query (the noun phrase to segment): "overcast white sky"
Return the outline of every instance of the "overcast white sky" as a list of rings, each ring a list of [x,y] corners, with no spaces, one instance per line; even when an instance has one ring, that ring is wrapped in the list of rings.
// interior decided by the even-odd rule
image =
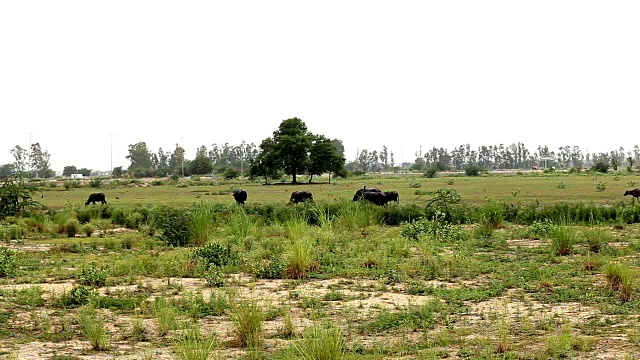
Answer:
[[[110,140],[113,133],[113,166],[128,166],[127,145],[145,140],[152,151],[172,149],[183,140],[190,159],[194,157],[197,146],[223,142],[238,144],[242,139],[258,144],[275,130],[283,119],[299,116],[312,132],[343,140],[348,159],[354,158],[357,149],[379,149],[386,144],[396,155],[396,160],[411,160],[419,146],[452,148],[467,142],[474,146],[522,141],[532,152],[539,145],[579,145],[583,150],[608,151],[623,145],[628,150],[640,142],[640,38],[640,1],[364,1],[81,1],[1,1],[0,11],[0,164],[14,161],[9,151],[17,144],[27,148],[29,137],[51,153],[52,169],[59,171],[66,165],[106,170],[110,167]]]

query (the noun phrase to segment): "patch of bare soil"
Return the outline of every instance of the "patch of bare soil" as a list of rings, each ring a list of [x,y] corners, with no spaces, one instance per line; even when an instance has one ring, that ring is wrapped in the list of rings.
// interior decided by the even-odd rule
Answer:
[[[50,250],[54,247],[53,246],[49,244],[22,244],[15,241],[10,243],[7,247],[16,250],[30,252],[45,252]]]
[[[70,291],[74,286],[74,282],[64,282],[60,283],[46,283],[24,284],[18,284],[0,285],[0,290],[22,290],[31,288],[36,286],[41,288],[44,292],[43,297],[56,296],[61,294],[66,291]]]
[[[546,241],[541,239],[509,239],[506,244],[510,247],[515,247],[534,248],[546,245]]]
[[[487,301],[476,303],[466,302],[471,310],[465,318],[472,324],[477,324],[486,320],[488,316],[495,315],[506,316],[509,321],[513,321],[525,317],[530,317],[536,319],[553,317],[557,317],[573,323],[580,323],[595,315],[600,314],[600,311],[591,307],[575,302],[571,302],[555,304],[545,304],[532,299],[530,296],[526,295],[524,301],[514,296],[515,290],[510,290],[504,295],[499,297],[493,298]]]

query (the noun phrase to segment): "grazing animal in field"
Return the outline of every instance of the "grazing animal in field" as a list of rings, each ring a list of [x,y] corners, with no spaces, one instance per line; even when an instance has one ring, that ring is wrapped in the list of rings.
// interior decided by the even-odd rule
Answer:
[[[631,195],[635,198],[639,198],[640,196],[640,188],[635,188],[637,189],[629,190],[625,191],[624,196]]]
[[[94,204],[97,202],[101,202],[102,205],[107,204],[106,198],[104,193],[91,193],[89,197],[85,204],[85,205],[89,205],[89,203],[93,203]]]
[[[363,199],[363,193],[366,192],[376,192],[380,193],[381,191],[381,190],[377,188],[373,188],[367,189],[365,185],[363,188],[356,191],[356,193],[353,198],[353,201],[357,201]]]
[[[390,200],[391,202],[391,197],[382,192],[374,192],[368,191],[363,193],[363,199],[372,203],[379,206],[385,206]]]
[[[290,202],[298,203],[303,202],[308,200],[313,201],[312,193],[308,191],[296,191],[292,193],[290,198]]]
[[[392,201],[399,202],[399,194],[395,191],[388,191],[383,193],[391,200],[388,201]]]
[[[246,191],[241,189],[237,190],[234,190],[233,192],[233,196],[236,202],[241,205],[244,206],[244,204],[247,199],[248,195]]]

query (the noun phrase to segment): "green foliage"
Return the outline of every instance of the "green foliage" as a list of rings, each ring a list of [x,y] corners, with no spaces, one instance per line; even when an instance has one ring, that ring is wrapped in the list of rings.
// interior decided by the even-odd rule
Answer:
[[[480,224],[486,227],[490,227],[495,229],[501,226],[504,220],[504,214],[505,212],[504,207],[501,203],[491,200],[489,200],[480,211]]]
[[[595,186],[596,190],[596,191],[601,192],[605,190],[606,190],[607,184],[607,182],[605,181],[601,181]]]
[[[325,326],[314,325],[304,331],[301,341],[292,344],[298,359],[308,360],[339,360],[345,358],[345,353],[346,341],[339,326],[335,324],[329,324]]]
[[[57,303],[58,306],[68,308],[72,308],[79,307],[83,305],[88,304],[90,300],[93,295],[93,291],[90,287],[82,286],[77,286],[72,288],[69,292],[64,292]]]
[[[70,219],[65,225],[64,229],[68,237],[75,237],[75,236],[78,232],[80,230],[80,226],[79,222],[75,219]]]
[[[16,273],[17,263],[18,265],[17,251],[9,248],[0,247],[0,278],[5,277],[11,277]]]
[[[535,220],[529,228],[529,233],[535,237],[546,237],[551,231],[555,226],[552,221],[548,219],[542,220]]]
[[[562,181],[556,185],[556,188],[559,189],[566,189],[567,187],[567,186],[566,182]]]
[[[224,246],[218,242],[213,242],[201,247],[197,248],[193,251],[191,256],[201,262],[207,266],[212,265],[219,267],[224,266],[233,262],[237,255],[232,252],[230,244]]]
[[[234,207],[230,214],[230,218],[227,225],[227,230],[231,236],[235,241],[240,242],[247,238],[250,234],[255,225],[254,221],[251,216],[246,213],[244,208],[240,207]]]
[[[602,248],[610,242],[612,238],[611,233],[606,229],[602,227],[595,227],[584,232],[584,236],[590,251],[596,253],[600,252]]]
[[[209,264],[207,270],[204,275],[205,280],[207,284],[212,287],[220,287],[224,286],[224,274],[220,267],[214,264]]]
[[[214,356],[218,348],[217,341],[215,334],[209,335],[202,335],[199,326],[195,325],[188,328],[178,336],[174,343],[173,347],[176,359],[181,360],[208,360]]]
[[[608,164],[601,160],[600,160],[593,164],[591,170],[594,171],[602,173],[607,173],[608,171]]]
[[[100,287],[105,285],[108,273],[108,268],[98,266],[95,261],[91,261],[88,267],[83,267],[78,277],[78,282],[84,285],[91,286]]]
[[[551,246],[555,254],[561,256],[566,255],[570,255],[573,251],[573,247],[577,240],[577,232],[575,228],[568,226],[563,225],[554,227],[549,234],[551,239]]]
[[[289,278],[298,279],[306,276],[313,262],[313,243],[305,237],[300,237],[294,240],[290,248],[287,260],[286,273]]]
[[[437,212],[431,220],[424,219],[420,219],[411,223],[404,224],[401,230],[401,236],[413,240],[417,241],[424,237],[426,237],[445,242],[460,240],[464,238],[464,232],[460,229],[452,225],[446,221],[444,213],[440,212]]]
[[[234,327],[234,332],[236,336],[237,345],[243,347],[256,348],[260,345],[262,340],[263,324],[265,317],[263,310],[256,300],[249,300],[247,301],[243,301],[232,307],[232,311],[230,317]]]
[[[189,225],[191,220],[191,216],[187,209],[175,208],[163,205],[156,207],[150,212],[149,216],[152,228],[160,232],[159,237],[160,239],[170,246],[184,246],[190,243],[191,238],[189,229]]]
[[[104,323],[97,314],[94,308],[89,306],[83,306],[78,313],[78,322],[82,332],[90,342],[94,350],[101,351],[108,350],[110,346],[108,333],[104,325]]]
[[[434,166],[430,166],[432,167],[427,168],[425,172],[424,171],[424,176],[428,178],[433,178],[437,176],[438,169]]]
[[[191,209],[191,218],[189,224],[189,232],[194,244],[199,245],[206,244],[213,235],[215,231],[216,215],[216,208],[212,203],[205,201],[198,201]]]
[[[28,184],[21,179],[23,178],[9,177],[0,184],[0,220],[1,220],[9,216],[18,216],[23,215],[28,211],[42,206],[41,204],[33,200],[32,199],[32,194],[36,191],[35,187]]]
[[[635,282],[635,277],[632,270],[628,265],[617,263],[608,263],[604,269],[605,276],[609,287],[613,290],[619,293],[620,296],[623,301],[627,301],[631,300],[637,288]]]
[[[479,176],[481,173],[485,171],[485,170],[478,166],[473,165],[469,165],[464,168],[464,171],[467,176]]]
[[[238,178],[240,175],[239,171],[238,171],[234,169],[227,169],[224,173],[223,175],[226,180],[230,180]]]
[[[277,257],[273,257],[272,259],[263,261],[257,264],[254,269],[254,274],[256,278],[267,279],[281,279],[285,273],[286,266],[284,262]]]

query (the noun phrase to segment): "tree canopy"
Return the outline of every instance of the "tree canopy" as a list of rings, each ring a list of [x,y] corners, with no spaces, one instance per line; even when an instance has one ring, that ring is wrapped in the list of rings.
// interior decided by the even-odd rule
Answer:
[[[269,177],[274,177],[280,170],[284,170],[285,173],[292,176],[292,183],[297,183],[297,175],[308,174],[310,183],[313,176],[328,172],[337,171],[343,167],[345,159],[338,151],[336,144],[341,145],[341,141],[336,139],[332,141],[322,135],[316,135],[309,132],[305,123],[300,118],[283,120],[277,130],[273,132],[273,137],[262,140],[260,147],[261,151],[250,164],[250,176],[264,176],[266,181]]]

